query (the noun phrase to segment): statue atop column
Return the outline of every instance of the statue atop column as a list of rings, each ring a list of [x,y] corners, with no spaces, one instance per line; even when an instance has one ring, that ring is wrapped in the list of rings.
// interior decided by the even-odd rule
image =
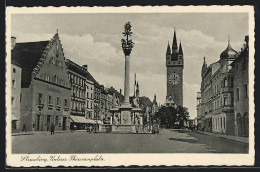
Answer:
[[[128,38],[132,36],[130,35],[134,33],[132,32],[131,31],[131,27],[132,27],[129,21],[124,25],[124,32],[122,33],[126,39],[122,39],[121,41],[122,45],[122,50],[123,48],[124,53],[126,56],[130,55],[132,49],[134,45],[135,44],[131,41],[133,40]]]

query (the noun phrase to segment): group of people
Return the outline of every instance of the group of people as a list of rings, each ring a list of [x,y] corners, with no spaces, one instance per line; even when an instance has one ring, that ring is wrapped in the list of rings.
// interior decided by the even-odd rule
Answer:
[[[86,127],[86,131],[90,133],[95,132],[99,131],[98,130],[98,127],[96,126],[91,127],[93,126],[91,125]]]

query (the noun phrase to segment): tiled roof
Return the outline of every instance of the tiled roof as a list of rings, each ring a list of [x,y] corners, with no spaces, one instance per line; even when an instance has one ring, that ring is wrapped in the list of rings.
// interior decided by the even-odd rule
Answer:
[[[85,77],[89,80],[95,83],[93,84],[98,86],[100,85],[94,78],[90,73],[74,62],[68,59],[67,60],[66,64],[68,68],[68,69],[73,71]]]
[[[17,64],[21,66],[22,68],[22,77],[21,84],[22,88],[27,87],[29,87],[31,80],[32,72],[41,57],[46,46],[48,45],[49,41],[42,41],[38,42],[34,42],[22,43],[17,43],[12,51],[11,56],[11,60],[13,64]]]

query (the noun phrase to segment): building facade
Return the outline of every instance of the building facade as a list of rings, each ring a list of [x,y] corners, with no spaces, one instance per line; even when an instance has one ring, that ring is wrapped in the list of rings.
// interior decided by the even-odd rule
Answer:
[[[197,92],[197,98],[196,96],[197,102],[197,107],[196,105],[197,114],[196,121],[197,119],[197,124],[196,124],[198,129],[201,130],[202,126],[202,118],[201,103],[201,92]]]
[[[28,131],[44,131],[49,130],[49,128],[52,123],[56,126],[54,130],[67,130],[69,126],[70,104],[70,96],[71,88],[69,82],[68,74],[61,42],[57,32],[50,41],[46,41],[22,43],[16,43],[12,51],[12,62],[19,64],[22,68],[21,87],[20,124]]]
[[[88,79],[86,79],[86,117],[90,119],[93,119],[94,117],[94,82]]]
[[[12,132],[20,131],[20,126],[21,128],[20,121],[20,105],[22,97],[21,94],[21,75],[22,69],[20,66],[20,65],[12,63],[11,66],[11,106],[12,106],[11,110],[12,114],[11,118],[12,122]],[[11,38],[14,39],[16,38]]]
[[[231,135],[237,134],[237,123],[235,114],[238,109],[240,112],[248,110],[244,107],[246,106],[247,98],[244,98],[245,102],[242,102],[242,104],[237,103],[236,107],[236,102],[240,101],[240,90],[241,86],[244,90],[247,90],[248,79],[248,75],[241,71],[234,71],[240,58],[240,54],[244,53],[237,53],[231,46],[230,41],[228,41],[228,45],[226,49],[220,54],[220,61],[213,63],[208,67],[204,57],[204,62],[202,68],[201,74],[202,78],[201,87],[201,102],[197,106],[198,114],[197,118],[199,124],[199,119],[201,119],[201,124],[203,129],[209,132],[221,133]],[[245,57],[240,59],[246,59]],[[240,117],[240,113],[238,116]]]
[[[176,33],[174,30],[173,44],[172,42],[172,50],[170,47],[168,42],[168,44],[166,54],[166,60],[167,76],[166,81],[167,79],[167,95],[166,99],[172,98],[171,99],[178,105],[183,106],[183,76],[184,60],[182,47],[180,42],[179,49],[178,49]]]
[[[71,90],[71,115],[76,116],[80,116],[85,117],[86,113],[85,109],[86,99],[86,75],[84,67],[80,66],[72,61],[68,59],[66,62],[68,70],[69,78],[70,78]]]
[[[249,52],[249,48],[248,44],[249,38],[247,35],[245,38],[245,42],[244,46],[239,53],[236,59],[232,64],[234,75],[234,109],[235,129],[235,135],[248,137],[249,135],[249,102],[248,89],[249,83],[248,76],[249,78],[248,72]]]

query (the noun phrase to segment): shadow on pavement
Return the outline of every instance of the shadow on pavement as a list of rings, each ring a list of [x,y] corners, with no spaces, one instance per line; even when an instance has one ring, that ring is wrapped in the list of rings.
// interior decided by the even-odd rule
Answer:
[[[197,140],[193,139],[188,139],[174,138],[169,138],[169,140],[180,141],[180,142],[193,143],[198,143]]]

